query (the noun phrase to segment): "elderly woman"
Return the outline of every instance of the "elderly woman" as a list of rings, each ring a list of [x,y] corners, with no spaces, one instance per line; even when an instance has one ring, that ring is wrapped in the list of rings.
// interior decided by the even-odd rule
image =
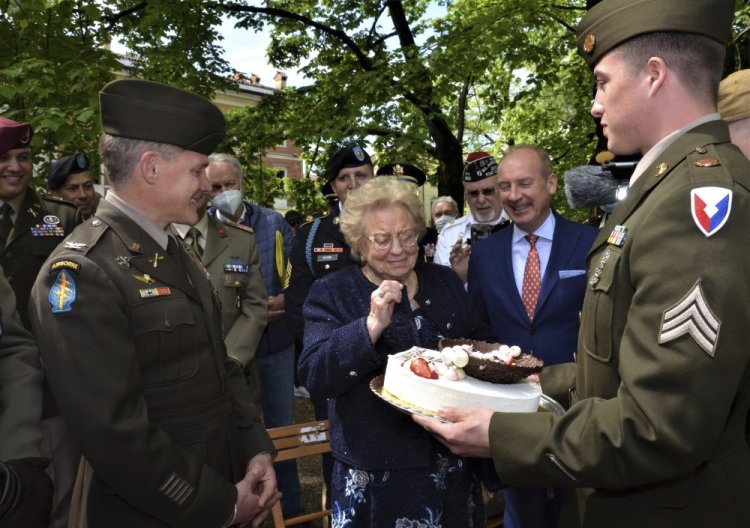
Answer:
[[[418,261],[418,241],[426,229],[421,205],[412,187],[388,176],[375,179],[348,195],[340,226],[354,257],[362,261],[362,266],[350,266],[314,282],[304,307],[305,325],[304,349],[299,364],[300,378],[314,397],[328,398],[332,449],[335,460],[330,493],[334,527],[383,527],[440,526],[444,528],[484,526],[484,512],[478,484],[465,459],[453,455],[407,416],[372,394],[368,382],[385,371],[387,356],[407,349],[415,345],[435,349],[441,337],[484,337],[484,329],[476,319],[462,283],[450,268]]]

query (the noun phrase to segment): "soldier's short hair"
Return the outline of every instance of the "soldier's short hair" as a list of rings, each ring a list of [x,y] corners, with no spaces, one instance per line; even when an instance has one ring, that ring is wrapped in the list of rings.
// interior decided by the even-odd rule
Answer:
[[[156,152],[168,161],[174,159],[183,149],[173,145],[110,135],[106,133],[102,133],[100,138],[99,147],[100,154],[105,173],[111,185],[116,189],[130,180],[143,153],[150,151]]]
[[[692,33],[670,32],[656,32],[637,36],[623,43],[614,50],[629,64],[631,74],[634,74],[641,69],[649,58],[654,56],[662,58],[676,74],[690,94],[699,98],[710,98],[711,103],[716,104],[719,84],[722,76],[725,52],[725,47],[717,41],[706,36]]]

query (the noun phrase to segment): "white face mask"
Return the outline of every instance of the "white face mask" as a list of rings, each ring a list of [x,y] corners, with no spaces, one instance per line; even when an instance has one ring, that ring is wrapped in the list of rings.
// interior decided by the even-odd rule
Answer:
[[[445,214],[440,217],[434,221],[436,230],[440,233],[444,227],[454,220],[454,216]]]
[[[224,191],[213,197],[212,200],[213,205],[219,209],[223,213],[230,215],[234,215],[239,208],[242,202],[242,195],[241,191],[234,189]]]

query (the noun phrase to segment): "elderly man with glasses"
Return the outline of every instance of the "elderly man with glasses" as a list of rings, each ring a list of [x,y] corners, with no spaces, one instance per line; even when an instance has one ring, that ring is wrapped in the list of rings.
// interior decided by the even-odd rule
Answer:
[[[472,152],[467,157],[462,177],[466,202],[470,208],[470,213],[445,226],[439,235],[434,259],[435,263],[452,267],[465,283],[467,278],[469,257],[472,243],[482,239],[508,224],[507,218],[503,211],[497,180],[497,163],[493,157],[485,152]]]

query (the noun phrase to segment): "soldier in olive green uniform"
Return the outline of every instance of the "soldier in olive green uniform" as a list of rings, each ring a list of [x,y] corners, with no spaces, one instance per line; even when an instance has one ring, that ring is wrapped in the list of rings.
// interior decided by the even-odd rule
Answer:
[[[129,79],[109,83],[100,94],[103,135],[99,148],[112,188],[94,216],[76,229],[43,266],[32,292],[30,315],[54,395],[94,475],[85,494],[88,526],[189,527],[225,526],[263,519],[278,496],[272,462],[272,444],[257,416],[238,364],[227,356],[222,337],[219,309],[204,270],[165,230],[170,223],[197,223],[196,202],[210,189],[205,174],[207,156],[226,134],[223,114],[207,99],[154,82]]]
[[[268,320],[267,293],[260,271],[260,258],[252,228],[236,223],[223,223],[208,213],[204,207],[198,213],[203,215],[195,226],[174,225],[175,230],[197,255],[208,273],[211,282],[219,297],[221,308],[223,335],[228,355],[247,370],[248,389],[256,406],[262,410],[260,383],[255,357],[258,347]]]
[[[25,327],[30,328],[27,310],[29,293],[41,266],[49,255],[75,227],[81,220],[74,205],[52,196],[40,195],[29,185],[33,170],[30,146],[33,131],[29,123],[20,123],[0,116],[0,262],[17,298],[18,312]]]
[[[36,344],[31,335],[22,325],[16,311],[15,297],[0,266],[0,523],[1,527],[22,526],[26,528],[43,528],[47,526],[52,499],[51,481],[43,470],[48,461],[40,456],[40,447],[42,435],[40,425],[42,406],[42,386],[43,376]]]
[[[589,255],[589,271],[575,369],[566,366],[542,371],[542,389],[571,405],[565,415],[492,413],[483,409],[446,413],[457,424],[445,426],[420,418],[420,422],[442,436],[457,453],[492,456],[499,480],[516,485],[555,485],[579,488],[580,524],[589,527],[659,527],[750,526],[750,451],[745,440],[745,424],[750,404],[750,326],[746,309],[750,298],[750,252],[746,251],[750,221],[750,163],[730,141],[727,125],[716,112],[716,94],[735,4],[733,0],[656,0],[644,1],[605,0],[590,10],[579,25],[578,48],[594,72],[598,87],[591,114],[601,119],[609,149],[617,154],[643,153],[627,196],[603,228]]]

